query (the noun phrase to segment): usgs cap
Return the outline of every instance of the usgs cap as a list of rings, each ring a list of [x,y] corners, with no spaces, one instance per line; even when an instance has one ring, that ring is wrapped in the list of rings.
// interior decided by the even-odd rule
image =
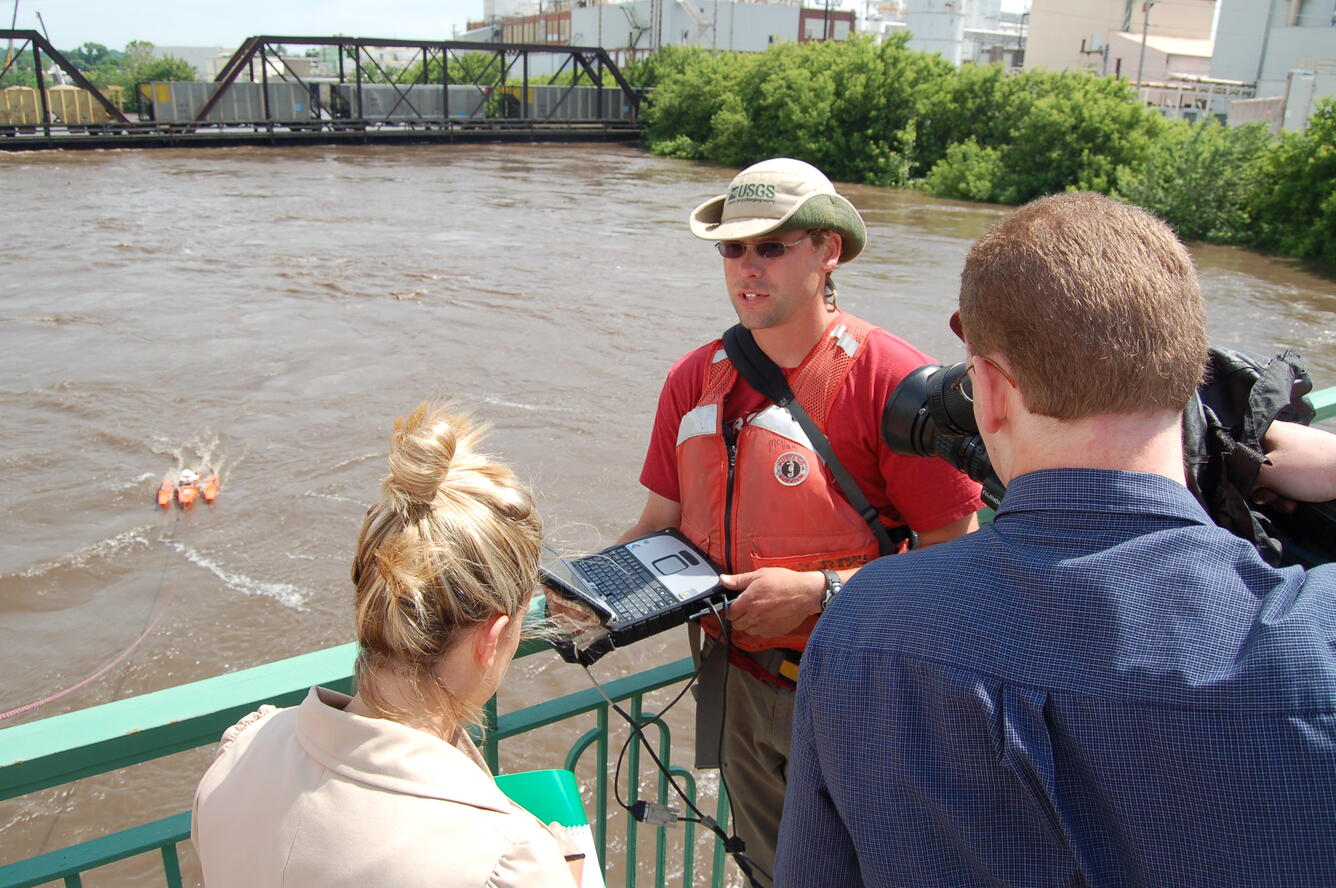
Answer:
[[[866,242],[866,228],[860,215],[848,200],[837,193],[829,179],[814,166],[793,158],[773,158],[746,168],[731,181],[727,192],[703,203],[692,212],[689,222],[693,235],[706,240],[737,240],[794,230],[831,229],[842,234],[841,263],[851,260],[861,252]]]

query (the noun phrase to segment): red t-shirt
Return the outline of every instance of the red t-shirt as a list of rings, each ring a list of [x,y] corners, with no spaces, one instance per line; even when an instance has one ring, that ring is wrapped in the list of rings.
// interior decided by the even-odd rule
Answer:
[[[971,514],[980,508],[979,485],[937,457],[905,457],[891,451],[882,440],[880,426],[884,405],[898,383],[911,371],[934,360],[901,339],[881,329],[873,329],[863,347],[868,351],[858,358],[834,400],[825,431],[839,460],[855,479],[873,507],[896,523],[904,523],[917,532],[931,531]],[[660,395],[654,426],[640,481],[649,490],[675,502],[681,502],[676,459],[676,441],[681,418],[700,402],[705,370],[717,347],[712,342],[687,354],[671,367]],[[770,403],[739,377],[724,403],[724,421],[737,425]]]

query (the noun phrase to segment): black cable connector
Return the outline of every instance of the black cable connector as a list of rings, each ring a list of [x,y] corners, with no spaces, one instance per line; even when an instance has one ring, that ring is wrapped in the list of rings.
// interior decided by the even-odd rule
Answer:
[[[630,806],[629,810],[631,814],[637,821],[661,827],[669,826],[678,821],[679,817],[676,810],[665,805],[644,800],[638,800]]]

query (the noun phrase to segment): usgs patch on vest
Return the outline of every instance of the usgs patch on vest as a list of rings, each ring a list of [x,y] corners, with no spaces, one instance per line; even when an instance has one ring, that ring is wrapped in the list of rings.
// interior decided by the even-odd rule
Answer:
[[[802,483],[807,477],[809,473],[809,467],[806,458],[798,453],[790,451],[782,454],[776,460],[774,470],[776,479],[782,484],[789,486],[795,486]]]

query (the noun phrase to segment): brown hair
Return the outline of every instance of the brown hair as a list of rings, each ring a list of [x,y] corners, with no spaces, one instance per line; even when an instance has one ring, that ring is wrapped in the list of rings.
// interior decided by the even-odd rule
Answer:
[[[367,511],[352,568],[359,652],[356,668],[359,694],[382,716],[404,715],[391,709],[369,678],[374,671],[390,668],[409,681],[430,710],[446,713],[459,724],[475,721],[478,716],[438,681],[436,670],[440,660],[467,631],[498,612],[516,617],[537,585],[542,526],[531,496],[508,468],[477,450],[484,432],[463,415],[452,415],[442,407],[423,402],[407,417],[396,420],[389,456],[390,474],[381,482],[381,500]]]
[[[962,275],[959,313],[965,337],[974,353],[1000,355],[1011,365],[1028,410],[1065,421],[1101,413],[1182,410],[1202,378],[1206,357],[1206,333],[1200,284],[1188,252],[1165,223],[1141,209],[1092,193],[1069,193],[1036,200],[990,228],[970,249]]]
[[[823,299],[832,308],[838,307],[838,292],[834,281],[833,272],[826,274],[823,289]],[[817,228],[809,231],[809,237],[814,246],[819,249],[823,246],[827,238],[833,233],[840,233],[833,229]]]

